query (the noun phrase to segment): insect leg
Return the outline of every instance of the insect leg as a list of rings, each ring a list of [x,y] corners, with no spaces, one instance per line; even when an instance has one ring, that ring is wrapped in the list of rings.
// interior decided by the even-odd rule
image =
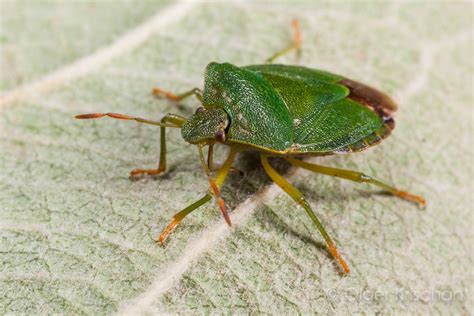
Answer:
[[[205,160],[202,150],[203,145],[198,145],[199,156],[200,160],[209,182],[211,188],[213,192],[216,196],[221,210],[221,212],[225,219],[228,225],[232,227],[231,222],[226,209],[225,203],[220,193],[219,187],[216,183],[211,177],[211,173]],[[228,158],[224,164],[221,168],[226,168],[230,169],[232,163],[237,152],[231,149]],[[227,176],[228,171],[227,169],[226,174]],[[219,177],[219,174],[216,176]]]
[[[394,195],[407,200],[418,203],[419,207],[424,207],[426,203],[425,199],[420,196],[415,195],[405,191],[400,190],[383,182],[373,178],[360,172],[352,171],[348,170],[329,167],[322,166],[302,161],[297,159],[291,158],[286,158],[290,163],[296,166],[315,172],[327,175],[341,178],[357,182],[363,182],[371,184],[378,186]]]
[[[218,167],[214,167],[213,158],[213,152],[214,154],[213,146],[215,145],[211,144],[208,148],[207,164],[210,171],[215,171],[219,169]],[[243,176],[244,174],[244,172],[236,168],[232,167],[231,167],[229,172],[234,173],[232,174]]]
[[[173,231],[177,224],[186,216],[194,210],[206,203],[210,201],[214,193],[213,190],[209,190],[207,194],[197,201],[187,207],[173,216],[172,222],[166,227],[157,239],[157,241],[163,244],[167,238],[169,234]],[[220,188],[224,182],[229,172],[231,166],[235,158],[237,152],[232,150],[231,150],[226,160],[223,165],[218,171],[215,180],[213,180],[216,186],[216,187]]]
[[[112,118],[124,120],[134,120],[141,123],[156,125],[161,127],[160,148],[160,158],[159,165],[157,169],[136,169],[131,171],[130,174],[132,176],[136,176],[142,174],[155,175],[165,171],[166,167],[166,145],[165,130],[167,127],[174,128],[179,128],[183,125],[187,118],[177,115],[173,114],[168,114],[162,118],[161,122],[157,122],[137,117],[133,117],[121,114],[113,113],[91,113],[89,114],[84,114],[75,116],[76,119],[92,119],[99,118],[107,116]]]
[[[214,171],[213,156],[214,150],[214,144],[210,144],[208,148],[207,163],[209,170]]]
[[[293,35],[293,40],[288,46],[272,55],[272,56],[265,61],[265,63],[269,64],[273,63],[276,59],[288,53],[294,49],[298,50],[297,51],[298,57],[301,53],[301,47],[302,39],[299,22],[299,21],[295,19],[292,21]]]
[[[192,95],[195,95],[198,100],[202,102],[203,96],[203,91],[198,88],[194,88],[190,90],[180,94],[175,94],[169,91],[167,91],[157,87],[154,87],[152,91],[153,95],[157,97],[163,97],[169,100],[174,101],[180,101]]]
[[[301,206],[302,206],[315,225],[326,242],[328,247],[329,251],[335,259],[337,259],[342,268],[346,274],[350,272],[350,270],[347,264],[341,256],[338,251],[334,243],[326,231],[324,227],[320,221],[317,216],[312,210],[308,202],[306,201],[301,192],[294,187],[289,183],[279,174],[271,166],[268,161],[268,157],[265,155],[261,155],[261,161],[264,168],[266,172],[272,180],[297,202]]]
[[[205,196],[200,199],[179,212],[173,216],[171,223],[169,224],[155,240],[161,244],[163,245],[169,235],[182,220],[185,217],[190,213],[202,205],[210,201],[212,197],[213,196],[209,193],[208,192]]]
[[[151,175],[158,175],[166,170],[166,130],[165,126],[161,126],[160,131],[160,153],[159,164],[157,169],[135,169],[130,172],[130,176],[134,177],[142,174]],[[186,120],[187,119],[183,117],[178,115],[172,114],[168,114],[162,118],[161,123],[164,124],[171,123],[179,127],[183,125]]]

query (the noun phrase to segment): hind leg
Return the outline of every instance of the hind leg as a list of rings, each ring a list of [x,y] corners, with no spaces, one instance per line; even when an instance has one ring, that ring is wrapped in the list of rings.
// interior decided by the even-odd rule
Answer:
[[[269,64],[273,63],[276,59],[292,51],[292,50],[296,50],[298,55],[301,53],[301,48],[302,38],[299,23],[300,22],[296,19],[292,21],[293,35],[293,39],[291,43],[288,46],[272,55],[272,56],[265,61],[265,63]]]
[[[327,175],[341,178],[357,182],[363,182],[375,185],[394,195],[403,199],[417,203],[420,207],[424,207],[426,203],[425,199],[420,196],[404,191],[389,185],[383,182],[373,178],[360,172],[352,171],[348,170],[329,167],[322,166],[310,163],[300,160],[292,158],[284,158],[289,162],[294,165],[311,171]]]

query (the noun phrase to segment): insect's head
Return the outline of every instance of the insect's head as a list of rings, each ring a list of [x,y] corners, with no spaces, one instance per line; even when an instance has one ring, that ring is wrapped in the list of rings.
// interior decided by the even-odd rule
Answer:
[[[201,107],[197,109],[196,113],[189,118],[182,126],[181,133],[184,140],[193,144],[201,144],[219,142],[225,142],[226,138],[226,130],[228,127],[230,122],[229,117],[225,110],[221,108],[205,108]]]

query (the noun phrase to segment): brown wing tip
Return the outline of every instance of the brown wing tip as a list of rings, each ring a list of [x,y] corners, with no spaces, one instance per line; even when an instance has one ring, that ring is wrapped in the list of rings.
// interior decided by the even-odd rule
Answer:
[[[392,117],[394,113],[397,109],[397,104],[387,95],[371,87],[356,81],[350,79],[344,78],[338,82],[349,88],[350,91],[349,98],[354,100],[363,104],[375,112],[380,116],[386,120]]]

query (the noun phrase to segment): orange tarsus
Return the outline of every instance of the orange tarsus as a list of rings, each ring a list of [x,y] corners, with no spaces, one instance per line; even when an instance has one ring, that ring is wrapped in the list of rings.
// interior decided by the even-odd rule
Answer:
[[[224,200],[220,197],[218,199],[218,203],[219,205],[226,222],[228,225],[228,226],[232,227],[232,224],[229,216],[227,212]]]
[[[347,274],[350,272],[350,268],[341,256],[337,250],[337,249],[334,244],[330,243],[328,243],[328,248],[333,257],[337,259],[339,262],[344,271],[345,274]]]
[[[135,169],[130,172],[130,176],[135,176],[143,174],[152,175],[157,175],[163,172],[163,170],[159,169]]]
[[[422,208],[424,208],[426,205],[426,201],[423,197],[415,195],[405,191],[397,191],[393,194],[400,197],[401,198],[418,203],[418,205]]]
[[[161,233],[156,241],[160,243],[162,245],[164,245],[164,243],[168,236],[174,229],[178,223],[179,221],[174,218],[173,218],[172,222],[165,228],[165,230]]]
[[[178,96],[171,92],[164,90],[160,88],[155,87],[152,91],[153,95],[158,96],[163,96],[168,99],[171,100],[176,101],[178,100]]]
[[[293,34],[293,40],[297,48],[300,48],[302,43],[302,37],[300,28],[300,24],[298,20],[296,19],[295,18],[292,22]]]
[[[208,178],[211,188],[216,196],[222,213],[226,221],[229,226],[232,226],[230,218],[226,209],[225,203],[222,197],[221,196],[219,189],[213,179],[209,176],[208,177]]]

